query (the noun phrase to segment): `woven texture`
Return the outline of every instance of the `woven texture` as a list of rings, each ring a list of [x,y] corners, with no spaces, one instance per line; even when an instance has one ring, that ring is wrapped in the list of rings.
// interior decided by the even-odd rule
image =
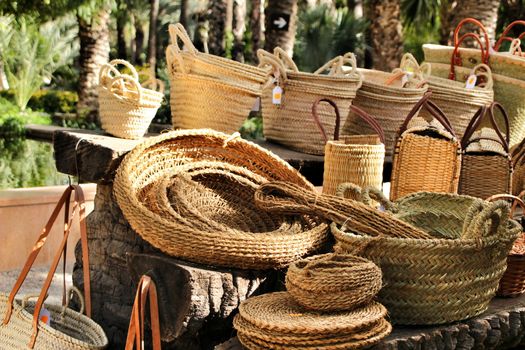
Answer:
[[[525,139],[519,144],[514,146],[511,152],[512,163],[513,167],[512,188],[512,194],[516,195],[520,194],[525,188]]]
[[[468,196],[422,192],[401,198],[396,203],[386,203],[388,208],[394,211],[395,216],[432,234],[435,238],[425,239],[413,239],[389,237],[378,238],[355,233],[350,230],[342,231],[335,222],[331,227],[337,242],[336,250],[357,254],[373,261],[382,269],[384,286],[378,294],[379,301],[387,307],[392,321],[397,324],[411,324],[418,325],[447,323],[457,321],[478,315],[487,309],[489,303],[498,288],[498,283],[506,268],[506,258],[521,230],[519,223],[508,219],[509,209],[507,203],[500,201],[490,203]]]
[[[321,313],[305,309],[294,301],[292,297],[286,292],[277,292],[249,298],[240,305],[238,314],[234,320],[234,326],[237,330],[239,339],[244,346],[249,349],[324,349],[328,350],[345,349],[357,349],[371,346],[377,343],[391,332],[391,325],[384,319],[387,310],[379,304],[373,302],[366,306],[350,311],[345,311],[334,313]]]
[[[295,301],[307,309],[327,312],[331,311],[350,310],[363,306],[371,302],[381,287],[381,270],[372,262],[363,258],[344,254],[335,254],[331,253],[307,258],[293,263],[289,266],[286,276],[286,288]]]
[[[282,180],[297,184],[304,189],[311,189],[312,185],[287,163],[260,147],[237,136],[230,136],[209,130],[194,130],[167,133],[144,142],[127,155],[118,169],[114,184],[115,195],[124,215],[135,231],[147,241],[167,254],[204,264],[250,269],[266,269],[286,266],[291,262],[322,247],[327,240],[327,225],[309,216],[268,215],[253,206],[253,195],[257,186],[269,180]]]

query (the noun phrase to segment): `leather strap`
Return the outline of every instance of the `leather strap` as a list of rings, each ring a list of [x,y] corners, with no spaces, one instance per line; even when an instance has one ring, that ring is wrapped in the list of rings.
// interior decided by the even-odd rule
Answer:
[[[322,102],[326,102],[330,104],[334,109],[336,117],[336,120],[334,132],[334,139],[335,141],[339,140],[340,122],[340,112],[338,107],[336,103],[332,100],[328,98],[319,98],[313,103],[312,108],[312,115],[315,122],[321,132],[325,142],[328,142],[328,137],[324,128],[320,120],[317,110],[318,105]]]
[[[513,27],[517,25],[521,25],[525,26],[525,21],[523,20],[516,20],[507,26],[494,46],[494,51],[499,51],[504,40],[505,41],[512,41],[513,39],[512,37],[508,36],[509,32],[511,31]],[[521,38],[525,37],[525,32],[522,32],[518,37],[518,39],[523,39]]]
[[[466,129],[461,142],[463,151],[465,150],[469,144],[476,140],[471,138],[473,134],[478,128],[481,122],[487,114],[490,118],[490,122],[497,135],[500,140],[500,143],[508,154],[509,150],[509,127],[508,116],[506,112],[502,106],[498,102],[493,102],[488,109],[486,106],[481,106],[475,114],[469,123]],[[505,137],[504,137],[495,120],[494,108],[497,107],[501,111],[505,125]]]
[[[375,118],[360,108],[354,105],[350,106],[350,110],[360,117],[362,119],[371,126],[378,135],[380,139],[381,143],[385,144],[385,137],[384,132],[382,128]]]
[[[480,45],[481,57],[483,63],[488,64],[488,41],[485,50],[481,41],[481,40],[477,34],[473,33],[466,33],[455,43],[454,50],[451,59],[449,78],[451,80],[455,80],[455,65],[461,66],[462,64],[461,58],[459,54],[459,48],[461,44],[466,38],[471,37],[475,39],[478,43]]]
[[[489,50],[490,43],[488,33],[486,27],[479,21],[473,18],[466,18],[459,22],[459,23],[455,29],[454,34],[454,42],[453,40],[454,47],[459,46],[459,33],[461,29],[465,24],[470,23],[475,25],[480,28],[481,33],[482,33],[485,40],[485,58],[482,54],[482,62],[488,65],[490,53]],[[456,60],[456,65],[461,65],[460,55],[458,50],[457,55],[452,55],[452,59],[456,56],[456,59],[460,59],[458,64]],[[484,48],[482,44],[480,44],[480,48]],[[479,37],[476,33],[470,33],[475,35]]]

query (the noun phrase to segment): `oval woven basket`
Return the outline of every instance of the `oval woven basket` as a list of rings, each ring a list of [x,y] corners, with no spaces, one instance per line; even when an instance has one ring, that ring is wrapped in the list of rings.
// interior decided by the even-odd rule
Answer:
[[[322,247],[328,239],[327,225],[309,216],[269,216],[253,206],[253,193],[258,185],[272,179],[279,179],[297,184],[303,188],[312,189],[312,185],[288,164],[264,149],[235,135],[231,136],[209,130],[192,130],[167,133],[145,141],[128,154],[118,169],[114,184],[114,193],[124,215],[136,232],[147,241],[167,254],[203,264],[250,269],[266,269],[286,266],[291,262]]]
[[[421,192],[404,197],[392,204],[384,199],[387,207],[394,211],[394,216],[432,234],[436,238],[418,239],[387,237],[379,238],[341,230],[337,224],[332,224],[331,229],[337,241],[336,250],[344,252],[357,254],[373,261],[382,269],[384,285],[378,295],[378,300],[386,306],[393,323],[414,325],[439,324],[457,321],[478,315],[487,309],[488,305],[498,288],[499,281],[506,268],[507,256],[515,240],[521,232],[521,227],[517,222],[508,219],[509,208],[507,203],[500,201],[491,203],[472,197],[447,194]]]
[[[330,254],[319,255],[297,261],[289,265],[286,277],[286,288],[295,301],[307,309],[327,312],[354,309],[370,303],[380,289],[382,282],[381,270],[372,262],[363,258],[351,255],[330,253]]]

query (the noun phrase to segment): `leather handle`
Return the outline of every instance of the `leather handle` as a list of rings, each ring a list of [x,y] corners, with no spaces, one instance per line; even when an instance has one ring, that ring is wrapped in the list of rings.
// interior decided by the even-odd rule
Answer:
[[[508,153],[510,152],[510,148],[509,144],[510,140],[510,133],[509,118],[507,113],[504,107],[498,102],[492,102],[489,110],[491,118],[491,122],[504,147],[505,151]],[[494,111],[495,107],[499,109],[502,115],[505,126],[505,139],[503,136],[495,120],[495,115]]]
[[[500,143],[503,147],[506,152],[509,153],[509,127],[508,116],[504,108],[498,102],[493,102],[488,109],[486,106],[481,106],[475,114],[469,123],[466,129],[461,142],[463,150],[474,140],[470,139],[475,131],[477,130],[480,125],[483,119],[487,114],[490,118],[490,122],[493,128],[501,142]],[[505,125],[505,137],[504,137],[495,120],[494,109],[496,107],[501,111]]]
[[[475,39],[479,43],[480,47],[482,63],[488,64],[488,48],[489,43],[484,50],[481,40],[477,34],[473,33],[465,33],[455,44],[453,53],[451,57],[451,62],[449,76],[449,80],[455,80],[455,65],[461,66],[462,62],[461,63],[461,58],[459,55],[459,49],[461,44],[466,38],[471,37]]]
[[[454,47],[458,46],[459,37],[459,33],[461,29],[465,24],[470,23],[475,25],[480,28],[481,33],[482,33],[485,40],[486,57],[482,57],[482,62],[488,65],[490,52],[489,51],[490,42],[487,30],[485,26],[479,21],[473,18],[466,18],[459,22],[454,31],[454,42],[453,40]],[[480,48],[484,47],[480,43]],[[476,35],[478,34],[470,33],[472,34]]]
[[[500,48],[502,43],[506,40],[511,41],[513,40],[513,38],[508,36],[509,32],[511,31],[513,27],[517,25],[521,25],[525,26],[525,21],[523,20],[516,20],[508,25],[503,32],[498,40],[494,46],[494,51],[499,51]],[[518,39],[522,39],[525,35],[525,32],[522,32],[518,37]]]
[[[360,108],[354,105],[350,106],[350,110],[360,117],[363,120],[371,126],[378,135],[380,139],[381,143],[385,144],[385,137],[384,132],[382,128],[375,118]]]
[[[442,125],[452,136],[456,137],[456,133],[454,131],[450,122],[443,111],[432,101],[430,99],[425,106],[426,110],[432,115],[434,119],[438,120]]]
[[[325,142],[328,142],[328,137],[324,128],[320,120],[317,110],[318,105],[322,102],[326,102],[330,104],[334,109],[336,117],[336,120],[334,132],[334,139],[335,141],[339,140],[340,118],[340,113],[339,109],[337,105],[333,100],[326,98],[319,98],[313,103],[312,108],[312,115],[315,122],[321,132]]]

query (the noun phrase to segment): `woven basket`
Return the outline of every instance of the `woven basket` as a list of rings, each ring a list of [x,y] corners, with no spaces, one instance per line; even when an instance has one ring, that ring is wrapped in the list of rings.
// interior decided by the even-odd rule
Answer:
[[[151,78],[142,85],[139,82],[139,75],[133,66],[126,61],[116,59],[102,66],[99,75],[99,109],[101,125],[104,130],[113,135],[121,138],[132,139],[139,139],[146,133],[149,126],[162,102],[164,95],[164,84],[159,80]],[[116,69],[117,65],[123,65],[130,70],[132,75],[122,74]],[[152,89],[144,88],[151,85]]]
[[[366,306],[350,311],[345,311],[334,313],[321,313],[305,309],[295,302],[287,292],[277,292],[249,298],[240,305],[238,314],[234,319],[234,326],[237,330],[238,337],[243,346],[249,349],[285,349],[289,348],[338,350],[364,348],[369,347],[377,343],[391,332],[391,325],[385,320],[386,310],[382,305],[373,302]]]
[[[307,309],[327,312],[354,309],[369,304],[381,288],[381,270],[373,263],[365,259],[351,255],[330,253],[307,258],[293,263],[289,266],[286,276],[286,288],[295,301]]]
[[[459,176],[461,168],[461,150],[460,143],[456,138],[453,130],[445,115],[433,102],[429,101],[431,94],[427,93],[414,107],[399,129],[393,160],[391,181],[390,198],[394,200],[408,194],[421,191],[436,192],[448,192],[453,193],[457,192]],[[431,125],[413,127],[407,130],[407,126],[420,107],[425,108],[445,130]]]
[[[515,147],[511,150],[513,170],[512,183],[512,193],[515,195],[519,195],[525,188],[525,138],[520,144],[513,146]]]
[[[263,133],[267,139],[301,152],[322,155],[324,151],[325,141],[319,131],[312,118],[305,117],[310,113],[312,104],[320,98],[328,98],[335,102],[341,110],[341,123],[345,122],[350,107],[358,89],[361,85],[361,76],[357,73],[355,56],[348,54],[344,58],[340,56],[328,62],[314,73],[306,73],[297,71],[295,65],[291,69],[287,69],[287,65],[278,57],[263,50],[258,50],[260,66],[271,66],[274,71],[275,84],[270,84],[263,90],[261,104],[263,115]],[[333,135],[335,128],[335,119],[329,110],[321,110],[318,114],[327,133]],[[274,104],[272,100],[273,91],[276,85],[283,90],[281,104]],[[343,72],[340,66],[348,64],[353,68],[348,72]],[[328,70],[328,75],[320,74]]]
[[[307,216],[268,216],[253,206],[253,194],[257,186],[269,180],[281,180],[297,184],[306,189],[314,188],[297,171],[283,161],[264,149],[235,135],[231,136],[209,130],[193,130],[167,133],[144,142],[127,155],[118,169],[114,184],[114,193],[124,215],[136,232],[144,239],[167,254],[202,264],[250,269],[266,269],[286,266],[291,262],[320,248],[328,241],[327,225]]]
[[[504,109],[499,103],[493,102],[489,108],[481,107],[471,121],[467,128],[462,141],[462,150],[463,148],[461,171],[458,193],[481,198],[487,198],[492,195],[502,193],[511,193],[513,167],[508,144],[509,137],[508,118]],[[501,112],[505,127],[505,135],[504,137],[496,123],[494,112],[496,106]],[[488,114],[492,128],[484,128],[478,129],[483,119]]]
[[[361,109],[374,116],[377,121],[384,131],[385,137],[385,142],[386,156],[391,156],[394,148],[396,134],[403,121],[414,106],[423,96],[427,91],[428,86],[420,76],[416,75],[412,76],[404,86],[401,78],[404,74],[380,72],[375,70],[357,69],[363,77],[363,83],[361,88],[357,92],[353,105]],[[351,112],[348,117],[346,123],[343,123],[343,135],[363,135],[375,133],[372,128],[361,122],[361,118],[356,114]]]
[[[521,232],[521,226],[516,222],[508,219],[509,209],[508,204],[502,201],[491,203],[472,197],[447,194],[421,192],[404,197],[394,203],[386,202],[385,206],[395,211],[395,216],[432,234],[436,238],[426,239],[407,239],[391,237],[374,237],[341,230],[337,224],[331,224],[332,232],[337,240],[336,251],[356,254],[373,261],[382,269],[384,285],[378,295],[379,301],[387,307],[392,321],[397,324],[426,325],[454,322],[478,315],[487,309],[489,303],[498,288],[499,281],[506,268],[506,259],[514,241]]]

